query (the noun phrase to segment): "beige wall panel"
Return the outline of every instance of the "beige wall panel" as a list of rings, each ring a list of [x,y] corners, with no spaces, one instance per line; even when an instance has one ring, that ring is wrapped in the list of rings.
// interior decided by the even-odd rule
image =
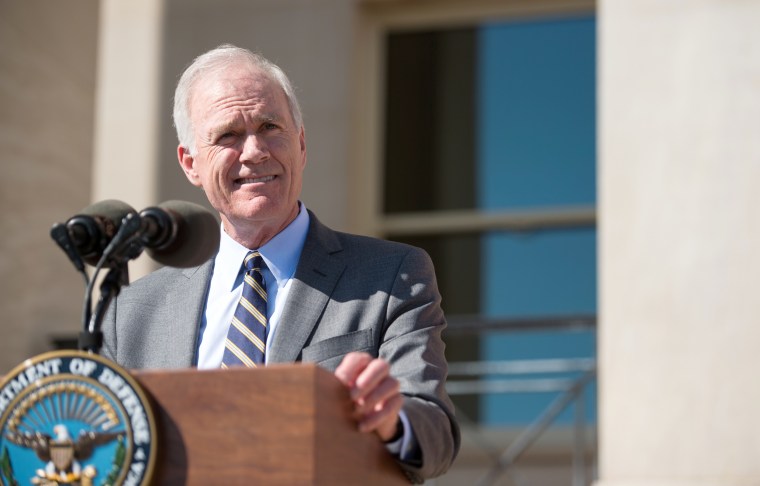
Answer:
[[[57,221],[63,221],[90,203],[90,189],[98,4],[97,0],[0,0],[0,159],[4,173],[0,180],[0,277],[2,284],[0,295],[0,375],[24,359],[48,349],[50,335],[66,332],[77,333],[80,328],[83,282],[65,256],[49,237],[50,226]]]
[[[760,28],[760,2],[715,0],[661,2],[604,0],[600,1],[600,291],[600,484],[607,486],[760,484],[760,413],[760,382],[756,377],[760,364],[760,305],[756,283],[760,270],[760,191],[756,190],[760,175]]]

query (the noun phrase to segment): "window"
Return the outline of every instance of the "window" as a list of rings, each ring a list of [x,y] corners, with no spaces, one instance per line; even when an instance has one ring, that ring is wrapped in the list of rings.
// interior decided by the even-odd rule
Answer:
[[[434,260],[447,316],[474,315],[503,318],[596,314],[595,147],[595,18],[587,16],[567,18],[537,18],[482,23],[457,27],[392,30],[386,34],[382,210],[380,225],[383,236],[425,248]],[[589,356],[595,355],[595,335],[589,331],[565,334],[534,332],[452,340],[448,341],[449,360],[478,358],[483,360]],[[516,424],[528,422],[553,398],[544,394],[517,396],[496,395],[457,401],[467,414],[487,424]]]

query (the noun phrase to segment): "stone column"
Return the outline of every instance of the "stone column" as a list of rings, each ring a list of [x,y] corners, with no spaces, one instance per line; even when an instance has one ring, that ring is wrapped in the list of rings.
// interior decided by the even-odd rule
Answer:
[[[159,132],[160,109],[168,109],[160,98],[161,89],[164,0],[101,0],[96,103],[96,127],[94,141],[93,185],[92,190],[93,200],[118,199],[130,204],[138,211],[158,202]],[[129,265],[133,278],[149,272],[155,265],[144,256]]]
[[[760,276],[760,32],[760,2],[736,0],[599,1],[599,69],[600,295],[599,370],[600,486],[688,485],[717,486],[760,484],[760,351],[760,299],[757,280]]]

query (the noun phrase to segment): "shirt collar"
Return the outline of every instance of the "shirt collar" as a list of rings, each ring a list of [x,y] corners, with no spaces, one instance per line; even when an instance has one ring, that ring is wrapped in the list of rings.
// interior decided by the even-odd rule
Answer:
[[[309,228],[309,215],[304,204],[299,202],[299,212],[295,219],[284,229],[264,245],[258,249],[268,268],[280,287],[294,275]],[[214,274],[230,284],[228,288],[233,288],[242,267],[242,263],[245,256],[250,250],[233,239],[224,231],[222,226],[219,251],[215,260]]]

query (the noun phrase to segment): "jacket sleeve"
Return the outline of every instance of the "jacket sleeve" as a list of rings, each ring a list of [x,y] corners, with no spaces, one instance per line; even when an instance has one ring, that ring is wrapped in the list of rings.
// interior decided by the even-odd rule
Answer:
[[[419,464],[400,462],[410,480],[421,483],[427,478],[438,476],[446,472],[457,455],[460,444],[460,432],[454,416],[454,407],[445,390],[447,367],[441,333],[446,325],[432,262],[423,250],[411,247],[399,266],[388,303],[385,326],[379,355],[391,365],[391,373],[400,383],[401,393],[405,396],[404,409],[421,452],[421,460]]]

